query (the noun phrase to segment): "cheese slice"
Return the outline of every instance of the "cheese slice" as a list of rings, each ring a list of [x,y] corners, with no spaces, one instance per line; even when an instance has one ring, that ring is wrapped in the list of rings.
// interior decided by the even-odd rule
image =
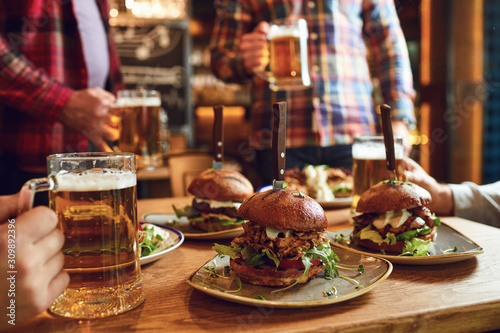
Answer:
[[[373,224],[377,229],[383,229],[386,225],[390,224],[394,229],[398,228],[407,221],[407,219],[413,214],[406,210],[400,210],[398,211],[391,211],[387,212],[374,219]]]
[[[275,240],[281,232],[282,233],[285,235],[285,238],[290,236],[291,235],[293,231],[289,229],[281,229],[270,227],[266,227],[266,233],[268,238]]]

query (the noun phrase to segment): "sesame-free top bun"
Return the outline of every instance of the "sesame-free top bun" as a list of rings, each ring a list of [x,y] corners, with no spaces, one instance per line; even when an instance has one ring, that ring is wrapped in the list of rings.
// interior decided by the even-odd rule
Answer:
[[[198,197],[219,201],[242,201],[250,196],[254,193],[252,185],[248,179],[240,173],[236,171],[227,169],[207,169],[199,174],[191,183],[188,188],[188,192]]]
[[[356,208],[356,211],[362,213],[376,213],[414,208],[420,206],[424,206],[428,204],[432,201],[430,193],[421,187],[413,183],[398,181],[383,181],[373,186],[362,194]]]
[[[238,210],[238,216],[244,219],[266,226],[282,229],[292,229],[298,231],[324,231],[327,226],[327,220],[323,209],[317,201],[295,190],[286,189],[274,191],[272,189],[264,192],[257,193],[244,201]]]

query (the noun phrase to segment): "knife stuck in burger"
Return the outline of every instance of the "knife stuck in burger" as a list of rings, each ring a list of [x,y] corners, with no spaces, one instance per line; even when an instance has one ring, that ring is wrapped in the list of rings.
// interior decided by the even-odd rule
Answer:
[[[251,196],[254,192],[251,182],[242,174],[234,170],[222,168],[224,154],[223,131],[223,106],[215,106],[214,111],[213,140],[213,148],[214,156],[213,167],[202,172],[193,179],[188,187],[187,191],[194,196],[191,206],[186,206],[180,210],[174,206],[173,207],[177,217],[187,217],[191,226],[197,229],[208,232],[213,232],[237,228],[245,221],[237,215],[237,211],[243,200]]]
[[[285,140],[286,102],[281,102],[273,105],[274,116],[273,145],[273,166],[274,176],[273,189],[255,194],[244,201],[238,210],[238,216],[246,220],[243,225],[244,233],[233,240],[229,246],[215,244],[213,249],[221,255],[230,255],[230,267],[236,277],[245,282],[256,285],[290,287],[298,283],[305,283],[314,278],[324,269],[324,278],[333,278],[338,276],[337,266],[334,260],[339,260],[330,247],[330,240],[324,233],[327,226],[327,220],[323,209],[315,200],[295,190],[283,189],[283,181],[285,165]]]

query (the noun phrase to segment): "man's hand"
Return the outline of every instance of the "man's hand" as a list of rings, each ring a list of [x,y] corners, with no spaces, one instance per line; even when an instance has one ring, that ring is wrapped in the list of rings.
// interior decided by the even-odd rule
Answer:
[[[252,33],[244,34],[242,37],[240,45],[240,52],[242,56],[246,72],[250,75],[257,71],[263,70],[269,64],[269,53],[267,35],[270,27],[268,22],[262,21],[255,28]]]
[[[116,125],[112,122],[112,118],[109,111],[113,106],[115,102],[115,96],[112,94],[100,88],[90,88],[75,91],[58,119],[68,128],[83,134],[101,151],[113,151],[107,144],[105,140],[114,141],[118,139],[120,133]]]
[[[454,204],[453,193],[448,185],[438,183],[434,178],[427,174],[425,170],[416,162],[409,158],[405,158],[403,161],[403,166],[405,170],[406,180],[414,183],[426,189],[431,194],[432,202],[426,206],[432,211],[438,214],[445,215],[452,215],[454,212]]]
[[[14,218],[15,219],[14,228],[9,228],[10,223],[6,223],[8,218],[16,215],[18,195],[0,197],[0,269],[1,273],[0,290],[4,291],[0,297],[1,308],[4,320],[1,321],[0,330],[10,327],[6,316],[11,299],[15,299],[16,313],[16,324],[23,322],[47,309],[50,305],[64,290],[69,282],[69,276],[63,269],[64,259],[61,250],[65,238],[57,227],[57,215],[47,207],[40,206],[30,210]],[[9,235],[14,234],[8,230],[15,230],[15,263],[12,268],[8,260],[8,253]],[[11,288],[11,281],[6,279],[12,275],[7,271],[15,271],[15,297],[9,297],[8,292]]]

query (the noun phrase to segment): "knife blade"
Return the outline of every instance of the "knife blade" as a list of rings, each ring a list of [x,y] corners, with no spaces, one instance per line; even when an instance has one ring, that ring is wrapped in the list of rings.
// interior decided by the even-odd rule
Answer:
[[[223,117],[223,110],[224,106],[220,105],[213,108],[214,112],[213,138],[213,150],[214,154],[213,169],[222,169],[222,165],[224,153],[224,140]]]

